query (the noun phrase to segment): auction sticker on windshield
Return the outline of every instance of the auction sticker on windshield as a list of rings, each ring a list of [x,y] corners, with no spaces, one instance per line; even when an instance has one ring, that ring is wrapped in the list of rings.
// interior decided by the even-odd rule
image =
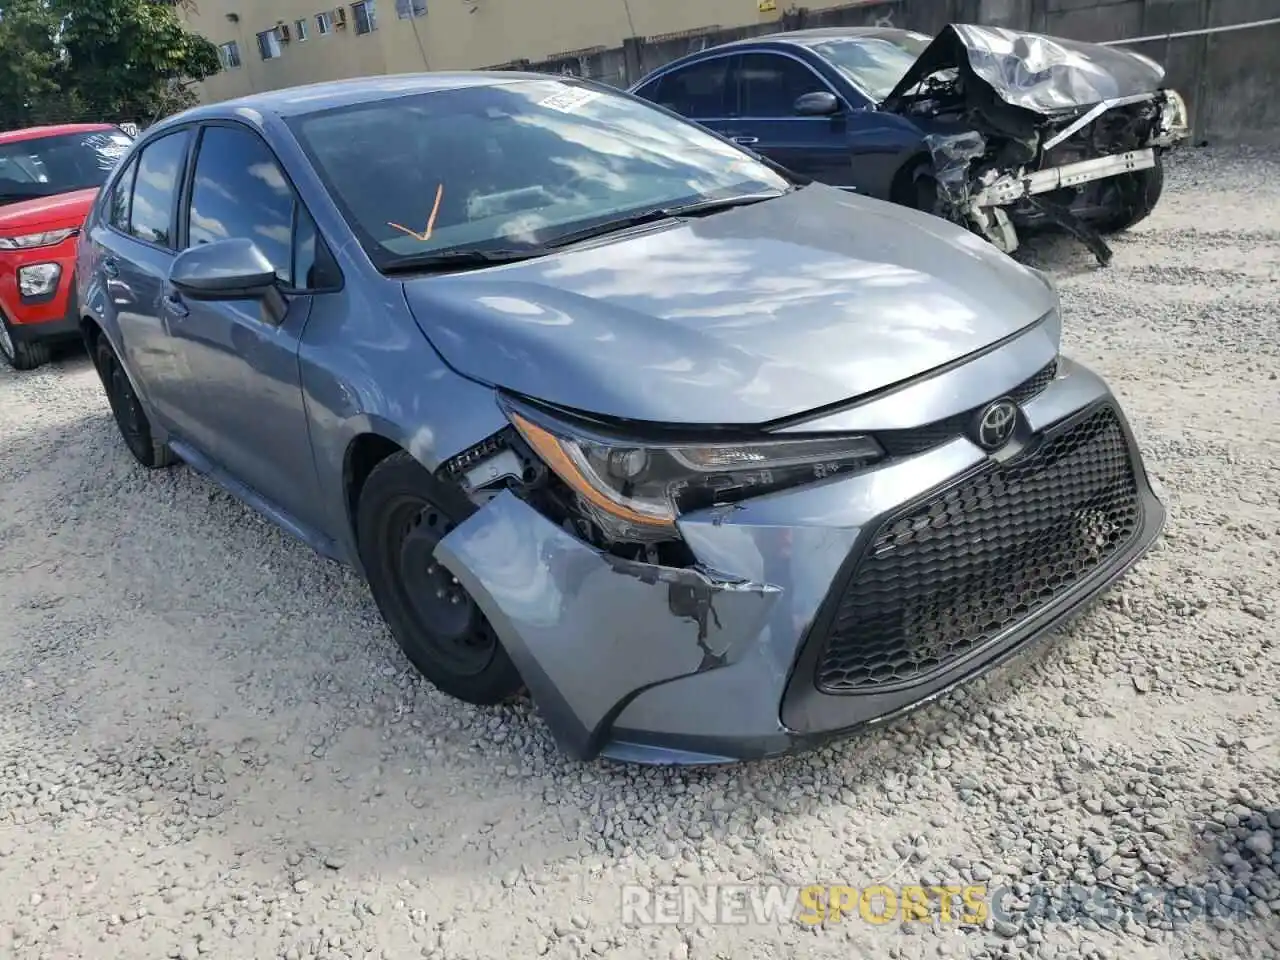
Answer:
[[[572,87],[552,95],[539,102],[539,106],[546,107],[564,112],[573,112],[585,104],[599,97],[599,92],[579,87]]]

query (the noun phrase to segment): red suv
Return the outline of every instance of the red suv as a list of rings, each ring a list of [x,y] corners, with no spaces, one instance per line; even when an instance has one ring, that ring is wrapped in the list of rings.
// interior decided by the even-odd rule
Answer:
[[[109,124],[74,124],[0,132],[0,354],[16,369],[30,369],[47,361],[51,341],[79,335],[74,275],[77,242],[81,227],[97,191],[133,140],[121,128]]]

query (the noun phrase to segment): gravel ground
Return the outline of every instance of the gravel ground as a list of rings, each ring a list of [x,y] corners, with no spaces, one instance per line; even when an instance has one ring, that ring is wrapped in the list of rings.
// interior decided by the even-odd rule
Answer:
[[[357,578],[312,554],[187,469],[145,474],[122,447],[88,360],[74,355],[31,375],[0,374],[0,957],[44,958],[559,957],[1071,957],[1269,957],[1280,953],[1280,750],[1276,589],[1280,515],[1280,156],[1197,150],[1178,159],[1157,214],[1117,242],[1114,265],[1101,270],[1071,241],[1040,241],[1027,253],[1061,279],[1069,350],[1104,373],[1122,397],[1171,508],[1163,541],[1096,609],[1039,651],[891,727],[806,756],[721,770],[672,771],[565,762],[527,707],[483,711],[448,701],[415,678]],[[864,886],[883,879],[893,884],[983,883],[1013,891],[1008,910],[978,926],[887,923],[624,926],[619,907],[623,884],[812,882]],[[1140,899],[1169,895],[1146,911]]]

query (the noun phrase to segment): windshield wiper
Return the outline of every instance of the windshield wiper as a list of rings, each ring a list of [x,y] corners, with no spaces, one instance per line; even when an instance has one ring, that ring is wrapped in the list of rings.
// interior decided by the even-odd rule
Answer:
[[[644,224],[682,217],[703,215],[773,199],[784,194],[777,192],[769,192],[701,200],[681,205],[653,208],[555,236],[544,242],[546,248],[558,248]]]
[[[522,249],[484,249],[444,250],[438,252],[406,255],[387,262],[382,267],[382,272],[387,274],[443,271],[487,266],[502,263],[516,262],[533,258],[546,253],[542,248],[535,247]]]
[[[783,194],[776,192],[769,192],[695,201],[687,204],[644,210],[640,212],[555,236],[540,245],[516,249],[475,248],[406,255],[385,263],[381,269],[386,274],[444,271],[522,261],[546,255],[552,250],[642,224],[681,217],[702,215],[772,199]]]

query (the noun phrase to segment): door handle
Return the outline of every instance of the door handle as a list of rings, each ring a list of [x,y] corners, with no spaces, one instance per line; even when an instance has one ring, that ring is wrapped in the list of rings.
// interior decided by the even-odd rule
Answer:
[[[189,313],[188,307],[174,295],[170,294],[163,297],[162,302],[163,308],[166,313],[175,318],[180,319],[187,317]]]
[[[758,143],[758,138],[751,136],[735,136],[731,138],[733,142],[742,145],[748,145]]]
[[[113,258],[107,257],[102,260],[102,269],[104,274],[109,278],[117,278],[119,275],[119,269],[117,261]]]

